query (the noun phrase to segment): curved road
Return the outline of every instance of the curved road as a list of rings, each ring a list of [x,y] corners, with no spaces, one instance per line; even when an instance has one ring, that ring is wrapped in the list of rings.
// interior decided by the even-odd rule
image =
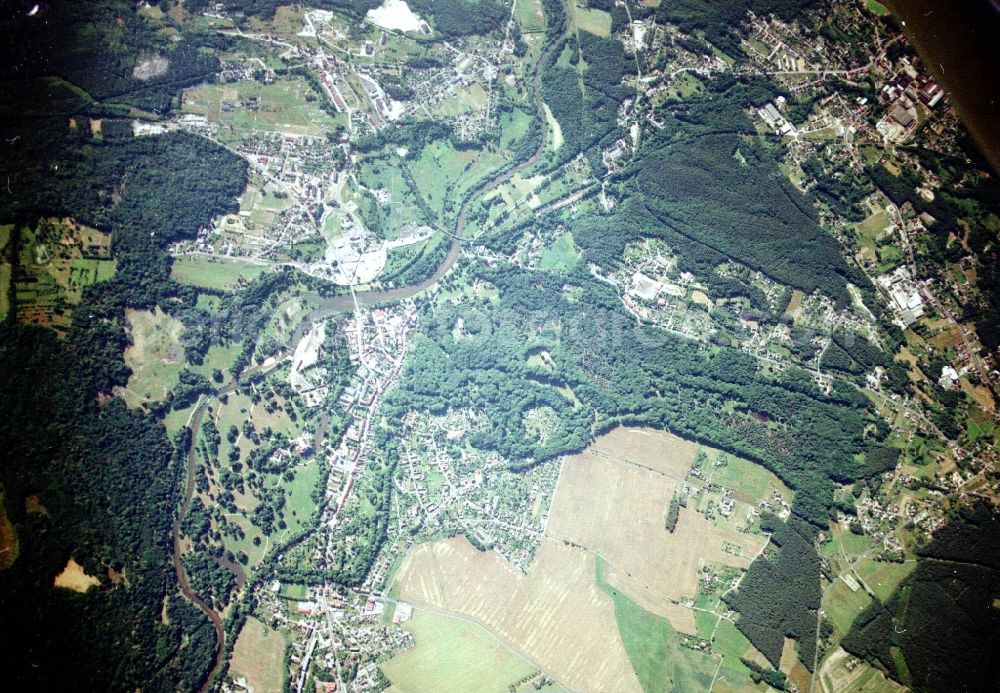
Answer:
[[[537,120],[541,125],[541,137],[538,147],[527,159],[498,173],[474,187],[464,196],[456,222],[453,239],[446,257],[430,276],[417,283],[392,289],[375,290],[325,297],[310,294],[310,299],[319,305],[307,315],[293,334],[291,345],[313,324],[328,317],[353,310],[355,306],[370,306],[409,298],[433,286],[450,270],[459,257],[469,208],[473,200],[482,193],[504,183],[519,172],[536,164],[545,151],[548,126],[543,110],[540,90],[541,66],[550,59],[557,41],[546,47],[535,66],[532,78],[532,89]],[[183,594],[209,618],[216,632],[217,642],[214,663],[201,688],[202,692],[206,691],[221,668],[225,639],[222,617],[192,589],[181,561],[181,525],[189,510],[195,487],[195,476],[197,469],[196,440],[210,397],[196,406],[189,424],[192,434],[187,459],[187,479],[185,492],[181,507],[173,523],[173,564]],[[236,379],[215,392],[215,397],[230,393],[254,371],[261,368],[252,365]],[[241,567],[225,560],[224,565],[235,574],[238,586],[242,585],[245,575]],[[560,35],[566,34],[565,24]],[[277,367],[280,361],[266,370]]]

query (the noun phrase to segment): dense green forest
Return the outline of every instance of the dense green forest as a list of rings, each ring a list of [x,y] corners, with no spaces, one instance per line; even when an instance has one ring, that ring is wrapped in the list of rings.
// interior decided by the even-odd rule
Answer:
[[[581,152],[585,153],[595,170],[603,169],[600,152],[616,138],[618,111],[623,101],[635,92],[621,84],[624,76],[635,73],[635,61],[626,56],[621,42],[611,38],[602,38],[581,31],[577,37],[568,38],[552,52],[551,64],[544,66],[542,77],[542,97],[559,123],[565,142],[559,153],[560,158],[566,160]],[[556,64],[562,51],[568,52],[571,57],[569,67],[562,67]],[[581,70],[580,59],[587,67]]]
[[[777,549],[776,554],[755,561],[747,571],[737,591],[730,593],[726,602],[741,615],[736,625],[776,669],[779,665],[785,636],[798,640],[800,659],[810,671],[813,665],[816,642],[815,638],[817,615],[821,600],[820,577],[820,559],[815,548],[816,528],[793,516],[785,523],[769,513],[761,515],[761,528],[771,533],[771,542]]]
[[[983,691],[996,689],[998,678],[995,662],[995,644],[1000,636],[1000,616],[995,601],[1000,590],[1000,560],[995,549],[1000,542],[1000,521],[989,506],[978,502],[955,511],[950,520],[919,553],[918,566],[884,605],[876,599],[857,619],[842,645],[847,651],[866,659],[916,691]]]

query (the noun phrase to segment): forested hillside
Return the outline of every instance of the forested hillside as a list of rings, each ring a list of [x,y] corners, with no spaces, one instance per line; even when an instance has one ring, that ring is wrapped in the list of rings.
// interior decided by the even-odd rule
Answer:
[[[6,632],[17,634],[1,655],[8,681],[17,688],[49,689],[81,686],[94,689],[196,690],[215,656],[215,633],[205,616],[178,594],[170,540],[183,460],[152,413],[127,409],[120,399],[107,396],[130,375],[121,357],[127,344],[124,308],[159,304],[178,311],[194,298],[171,281],[166,243],[190,235],[220,212],[232,211],[246,183],[246,164],[221,148],[187,134],[134,140],[130,123],[106,121],[105,138],[96,141],[83,114],[118,114],[121,103],[166,110],[178,88],[214,69],[216,61],[181,43],[169,48],[137,19],[131,3],[48,3],[36,23],[23,15],[2,24],[8,50],[19,52],[23,72],[4,79],[2,90],[18,99],[3,99],[2,133],[7,143],[2,165],[9,192],[0,202],[0,223],[31,226],[42,216],[67,215],[111,234],[116,277],[86,289],[63,341],[45,328],[16,324],[12,310],[0,337],[0,440],[9,460],[0,470],[6,513],[18,531],[20,552],[10,568],[0,573],[0,619]],[[163,79],[139,84],[130,75],[137,53],[154,47],[170,51],[173,68]],[[52,582],[72,557],[99,585],[83,594],[54,587]],[[25,33],[42,32],[45,41],[28,40]],[[19,257],[16,231],[10,258]],[[60,86],[56,74],[76,87]]]

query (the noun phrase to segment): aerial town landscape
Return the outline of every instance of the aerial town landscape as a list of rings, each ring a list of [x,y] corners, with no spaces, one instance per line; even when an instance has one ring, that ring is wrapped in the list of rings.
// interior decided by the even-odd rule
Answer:
[[[4,126],[12,160],[0,235],[6,428],[1,439],[19,462],[0,479],[0,575],[9,594],[39,590],[37,612],[7,596],[4,609],[34,623],[14,679],[23,687],[64,685],[71,669],[90,687],[243,692],[428,691],[986,691],[997,596],[999,291],[993,271],[1000,220],[997,172],[961,117],[944,69],[920,58],[893,2],[645,0],[337,0],[287,4],[268,0],[102,0],[113,22],[36,5],[9,19],[15,33],[39,16],[129,54],[100,78],[79,76],[87,48],[23,69],[39,95],[24,105],[39,134]],[[39,675],[25,666],[79,639],[94,646]],[[126,656],[111,630],[145,633]],[[105,527],[107,507],[132,508]],[[62,612],[84,626],[58,631]]]

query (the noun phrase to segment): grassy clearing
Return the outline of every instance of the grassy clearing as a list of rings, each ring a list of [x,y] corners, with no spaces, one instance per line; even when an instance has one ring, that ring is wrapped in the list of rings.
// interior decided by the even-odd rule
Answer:
[[[114,275],[115,263],[110,257],[110,236],[78,223],[72,219],[44,218],[33,228],[22,228],[20,236],[19,261],[23,276],[15,285],[18,320],[53,328],[62,332],[69,324],[73,305],[79,303],[84,288],[96,282],[108,279]],[[2,244],[6,245],[11,229],[7,227]],[[11,278],[8,266],[6,280],[0,283],[9,286]],[[3,302],[7,303],[8,293],[4,290]]]
[[[871,12],[881,17],[891,14],[886,6],[876,0],[866,0],[865,7]]]
[[[548,137],[549,137],[548,143],[552,151],[556,151],[561,147],[564,142],[564,138],[562,133],[560,124],[554,116],[547,104],[543,104],[543,109],[547,124]]]
[[[233,376],[229,369],[241,351],[241,342],[234,342],[224,345],[214,345],[209,348],[201,365],[192,367],[193,371],[211,379],[214,371],[219,369],[224,375],[223,383],[228,382]]]
[[[244,282],[249,282],[268,271],[267,266],[253,265],[237,261],[225,261],[213,258],[198,256],[182,256],[174,259],[171,271],[172,277],[181,283],[200,287],[224,290],[232,290]]]
[[[729,455],[725,455],[719,459],[726,462],[721,466],[711,466],[709,470],[709,481],[732,489],[743,500],[756,504],[759,500],[770,497],[777,490],[785,499],[791,502],[793,493],[777,476],[763,467],[744,459]]]
[[[853,592],[843,580],[838,578],[827,594],[823,606],[833,624],[841,633],[846,634],[854,621],[864,608],[872,601],[862,587]]]
[[[164,313],[158,306],[154,311],[126,310],[126,317],[130,325],[129,332],[132,343],[125,351],[124,360],[132,372],[122,394],[129,406],[136,406],[150,402],[162,402],[177,384],[185,363],[184,352],[180,340],[184,327],[180,321]]]
[[[523,34],[544,31],[546,24],[545,17],[540,0],[517,0],[517,17]]]
[[[586,31],[600,37],[608,37],[611,32],[612,19],[609,13],[602,10],[594,9],[584,9],[574,4],[571,11],[573,19],[573,24],[575,28]]]
[[[911,560],[905,563],[897,563],[878,561],[867,558],[859,562],[856,568],[857,573],[876,594],[882,602],[887,602],[898,586],[916,568],[916,560]]]
[[[184,91],[182,111],[203,116],[211,121],[226,124],[236,129],[277,132],[318,136],[335,128],[335,120],[320,108],[320,102],[304,78],[280,79],[270,84],[252,81],[223,84],[204,84]]]
[[[556,241],[544,251],[539,261],[539,268],[546,270],[557,270],[568,271],[574,267],[579,259],[580,255],[574,243],[572,235],[567,232],[558,237]]]
[[[380,666],[384,674],[401,693],[448,691],[477,691],[503,693],[509,690],[511,685],[536,671],[534,666],[524,658],[508,649],[484,629],[470,623],[434,613],[418,611],[404,627],[414,635],[416,647],[399,654]]]
[[[165,427],[168,435],[172,438],[186,425],[195,407],[195,403],[183,409],[173,410],[167,413],[163,421]]]
[[[281,633],[270,629],[255,618],[250,617],[241,631],[234,647],[230,668],[230,677],[235,678],[245,678],[252,690],[264,692],[281,691],[286,678],[284,655],[287,642]]]
[[[4,263],[0,265],[0,320],[5,319],[10,309],[9,294],[11,275],[11,265]]]

